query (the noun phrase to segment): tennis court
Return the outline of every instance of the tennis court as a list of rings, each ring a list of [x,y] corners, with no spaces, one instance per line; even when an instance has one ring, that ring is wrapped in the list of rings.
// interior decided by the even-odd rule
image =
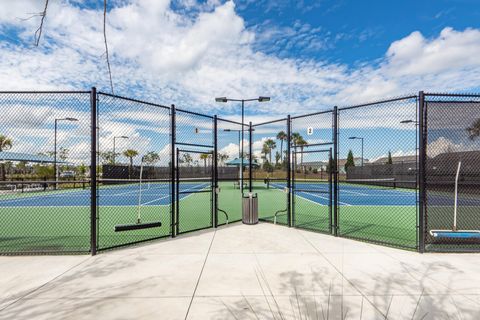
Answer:
[[[88,251],[90,247],[90,188],[80,189],[49,190],[23,193],[19,192],[2,194],[0,198],[0,210],[3,222],[0,228],[2,236],[2,249],[6,251],[32,251],[39,250],[50,251],[62,249],[62,251]],[[170,235],[171,225],[170,198],[170,183],[166,180],[158,182],[147,182],[142,184],[141,195],[138,183],[124,183],[98,186],[97,209],[98,222],[97,227],[99,249]],[[210,191],[211,181],[187,181],[179,182],[179,232],[187,232],[212,226],[211,192],[194,193],[198,191]],[[219,196],[220,209],[228,212],[230,221],[240,220],[240,191],[234,188],[233,182],[220,182],[222,192]],[[129,231],[118,233],[114,232],[115,225],[135,223],[140,208],[142,221],[161,221],[163,226],[157,228]],[[223,225],[226,221],[226,216],[220,212],[218,222]]]

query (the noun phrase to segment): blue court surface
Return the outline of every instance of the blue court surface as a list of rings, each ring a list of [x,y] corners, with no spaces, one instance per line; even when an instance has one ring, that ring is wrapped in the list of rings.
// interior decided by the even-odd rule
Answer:
[[[60,190],[55,191],[51,190],[28,193],[19,193],[15,195],[9,194],[0,199],[0,207],[65,207],[90,206],[90,189]],[[103,206],[138,206],[139,202],[139,186],[136,184],[115,186],[116,185],[105,186],[98,187],[98,205]],[[149,206],[170,205],[170,184],[165,183],[163,184],[146,184],[142,185],[141,202],[141,206]],[[180,191],[185,193],[178,194],[181,200],[189,195],[188,191],[195,191],[202,190],[210,186],[209,182],[194,183],[186,182],[179,184]]]
[[[346,183],[339,183],[339,205],[346,206],[416,206],[418,199],[418,191],[414,189],[400,188],[395,188],[367,185],[358,185]],[[329,187],[327,183],[309,182],[296,182],[294,190],[296,196],[324,205],[329,205]],[[428,193],[428,202],[430,205],[443,206],[449,206],[453,205],[453,193],[436,194]],[[480,197],[471,197],[459,196],[458,206],[480,206]],[[286,187],[286,183],[282,182],[270,182],[270,187],[282,190]]]

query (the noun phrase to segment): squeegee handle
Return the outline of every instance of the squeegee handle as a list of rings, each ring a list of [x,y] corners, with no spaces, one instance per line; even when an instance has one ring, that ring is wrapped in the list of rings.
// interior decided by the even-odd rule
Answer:
[[[137,223],[140,223],[141,221],[141,209],[142,191],[142,185],[143,167],[143,157],[141,163],[140,167],[139,192],[138,202],[137,217]]]
[[[457,229],[457,216],[458,198],[458,184],[461,166],[461,161],[459,161],[458,165],[455,179],[455,183],[454,206],[454,217],[453,230],[456,231]]]

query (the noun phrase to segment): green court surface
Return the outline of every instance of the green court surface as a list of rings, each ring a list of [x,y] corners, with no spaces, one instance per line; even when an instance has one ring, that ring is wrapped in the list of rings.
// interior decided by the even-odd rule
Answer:
[[[4,205],[0,205],[0,252],[4,253],[15,252],[88,252],[90,248],[90,222],[89,190],[76,191],[71,189],[61,191],[53,191],[11,194],[0,197],[0,204],[3,200]],[[97,245],[99,250],[171,235],[171,216],[169,204],[141,206],[141,216],[143,222],[162,221],[162,227],[148,229],[120,232],[114,232],[115,225],[135,223],[138,207],[134,205],[122,206],[120,201],[119,205],[99,205],[97,211]],[[181,198],[179,205],[179,233],[212,227],[211,193],[193,193]],[[219,208],[227,212],[230,222],[241,220],[241,195],[239,190],[234,188],[234,182],[220,182]],[[61,197],[66,205],[54,206],[35,206],[47,201],[50,196]],[[69,206],[67,202],[74,197],[85,197],[82,205]],[[218,218],[218,224],[226,224],[226,215],[219,211]],[[22,198],[22,202],[13,202]],[[23,205],[28,200],[29,206]]]
[[[67,192],[38,192],[30,194],[18,194],[16,199],[12,194],[1,198],[0,203],[13,203],[17,205],[0,205],[1,224],[0,229],[0,252],[88,252],[90,248],[90,207],[87,195],[83,205],[68,205],[69,200],[65,200],[67,205],[51,206],[36,206],[50,196],[56,196],[71,199],[89,193],[89,190],[75,191],[68,190]],[[416,206],[394,206],[372,205],[366,203],[362,205],[339,205],[339,235],[347,237],[379,242],[399,246],[415,248],[417,217]],[[114,232],[114,225],[136,223],[137,205],[101,205],[101,199],[97,211],[97,244],[99,250],[161,237],[169,236],[171,232],[170,207],[168,202],[157,205],[146,205],[141,208],[142,222],[161,221],[162,227],[148,229],[120,232]],[[212,227],[213,221],[211,202],[212,193],[193,193],[180,199],[179,208],[178,231],[182,233]],[[295,197],[293,226],[326,233],[330,232],[329,226],[330,208],[322,201],[317,201],[300,196]],[[267,188],[262,181],[253,183],[253,192],[258,194],[259,219],[272,222],[277,211],[277,224],[287,224],[286,210],[287,206],[287,194],[280,188]],[[219,182],[218,208],[226,212],[230,222],[241,221],[241,194],[239,189],[235,187],[233,181]],[[218,211],[218,221],[220,225],[226,222],[225,213]],[[31,199],[31,206],[22,205],[26,199]]]
[[[338,225],[338,232],[340,236],[411,248],[416,248],[417,242],[417,207],[413,205],[370,205],[367,199],[363,205],[340,205],[338,211],[339,218]],[[307,229],[326,233],[330,233],[330,209],[325,199],[314,200],[301,196],[296,196],[294,200],[294,212],[293,223],[295,227]],[[273,222],[275,212],[286,208],[287,197],[283,190],[276,188],[262,188],[261,183],[257,183],[257,187],[254,191],[258,193],[259,201],[259,215],[261,219]],[[287,217],[284,212],[277,216],[277,223],[287,225]],[[369,191],[379,193],[381,189],[376,190],[369,185]],[[409,192],[403,190],[394,192]]]

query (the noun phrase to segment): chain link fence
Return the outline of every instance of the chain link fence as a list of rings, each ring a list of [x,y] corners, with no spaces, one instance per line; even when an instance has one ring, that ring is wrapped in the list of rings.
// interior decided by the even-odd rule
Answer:
[[[338,236],[358,239],[371,242],[415,249],[417,245],[418,190],[417,185],[418,139],[417,96],[409,96],[390,100],[338,109],[338,182],[339,190],[338,203]],[[405,168],[401,163],[406,161],[410,162],[406,172],[399,172],[397,168]]]
[[[334,200],[333,187],[334,157],[333,142],[334,138],[333,111],[326,111],[309,115],[293,117],[291,123],[292,195],[293,226],[325,233],[332,233]]]
[[[214,142],[214,118],[210,116],[177,109],[175,111],[175,163],[176,173],[175,179],[176,195],[175,205],[176,211],[176,218],[175,222],[177,234],[213,227],[215,218],[214,190],[215,188],[214,163],[216,158]]]
[[[0,125],[0,254],[83,253],[97,251],[213,227],[242,220],[242,195],[251,192],[258,194],[259,218],[264,221],[375,243],[422,251],[476,251],[480,249],[479,233],[480,173],[477,163],[480,158],[480,95],[438,94],[420,94],[347,107],[334,108],[321,112],[248,125],[217,117],[93,91],[79,92],[0,92],[3,115]],[[244,137],[242,154],[242,128]]]
[[[258,205],[259,219],[284,225],[290,225],[290,209],[289,186],[289,167],[288,126],[287,119],[282,119],[255,125],[252,128],[250,141],[252,157],[252,192],[258,194]]]
[[[0,253],[67,253],[88,252],[90,248],[90,126],[90,92],[0,92],[0,102],[2,109],[2,119],[0,123]]]
[[[218,225],[221,225],[233,222],[241,221],[242,217],[242,177],[244,182],[248,182],[248,170],[244,170],[248,167],[248,159],[244,159],[245,163],[243,173],[241,170],[241,142],[242,124],[234,121],[223,119],[217,119],[217,144],[218,151],[217,155],[218,187],[217,210],[218,218]],[[248,135],[248,127],[243,125],[244,135]]]
[[[163,237],[170,235],[171,203],[169,159],[170,161],[170,111],[168,107],[98,92],[97,99],[97,207],[96,213],[97,241],[97,249],[101,250]],[[140,225],[160,220],[162,225],[154,228],[136,229],[119,232],[117,226]]]
[[[427,251],[479,251],[479,242],[477,238],[453,237],[455,230],[457,235],[463,231],[469,231],[473,235],[480,234],[480,216],[479,212],[480,200],[480,95],[424,94],[424,137],[425,141],[424,168],[425,195],[424,199],[425,221],[425,243]],[[436,236],[437,231],[447,231],[447,237],[440,237]],[[458,183],[455,187],[458,170]]]

